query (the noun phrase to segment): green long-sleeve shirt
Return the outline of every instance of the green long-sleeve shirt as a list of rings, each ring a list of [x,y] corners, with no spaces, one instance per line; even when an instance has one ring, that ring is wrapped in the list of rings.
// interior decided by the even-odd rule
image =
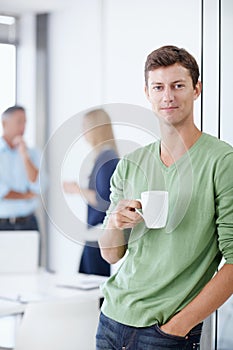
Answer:
[[[187,305],[201,290],[213,276],[223,256],[228,264],[233,264],[233,147],[209,135],[203,133],[189,151],[170,167],[166,167],[160,160],[160,142],[156,142],[135,151],[121,160],[112,178],[111,189],[111,205],[105,220],[105,224],[111,211],[121,199],[133,199],[140,198],[141,192],[149,190],[169,190],[169,213],[166,227],[162,229],[147,229],[143,221],[130,232],[126,256],[118,271],[105,283],[102,289],[105,298],[102,310],[105,315],[121,323],[138,327],[150,326],[155,323],[162,324]]]

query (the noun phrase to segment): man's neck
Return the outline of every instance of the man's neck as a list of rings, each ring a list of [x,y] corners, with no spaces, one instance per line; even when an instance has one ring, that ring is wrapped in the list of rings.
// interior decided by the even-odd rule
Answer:
[[[5,135],[3,135],[3,138],[6,142],[10,148],[14,148],[14,147],[13,143],[11,139]]]
[[[160,152],[161,159],[164,164],[169,167],[185,154],[195,143],[198,140],[202,133],[194,124],[186,127],[181,128],[169,127],[162,127],[161,130],[162,137],[161,140],[161,148]]]

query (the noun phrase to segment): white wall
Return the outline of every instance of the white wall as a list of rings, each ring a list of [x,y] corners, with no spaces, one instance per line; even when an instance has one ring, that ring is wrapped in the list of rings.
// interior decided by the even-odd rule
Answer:
[[[147,55],[153,50],[160,46],[172,44],[180,47],[184,47],[192,53],[198,60],[200,57],[200,1],[193,0],[189,1],[179,0],[175,1],[169,0],[162,1],[148,0],[143,1],[139,0],[108,0],[103,2],[104,4],[103,30],[104,68],[103,74],[104,90],[104,102],[122,102],[136,104],[147,107],[149,106],[144,96],[144,65]]]
[[[95,0],[91,1],[91,11],[89,1],[75,0],[69,2],[69,6],[65,9],[52,14],[50,18],[49,29],[49,52],[50,56],[49,69],[50,91],[49,106],[51,142],[56,141],[59,133],[58,127],[64,128],[61,125],[70,118],[84,110],[100,103],[102,92],[102,62],[101,39],[101,0]],[[53,270],[62,270],[73,272],[77,271],[82,246],[74,243],[63,236],[59,231],[60,227],[56,227],[52,223],[49,233],[49,267]],[[63,207],[66,203],[63,202],[59,180],[61,169],[56,165],[60,163],[59,153],[56,146],[55,150],[50,158],[50,163],[49,172],[51,181],[50,192],[50,199],[49,208],[53,211],[48,214],[54,222],[58,216],[64,215],[64,220],[67,224],[65,230],[67,234],[74,230],[78,231],[84,229],[82,224],[80,229],[79,222],[72,225],[73,216],[70,221],[63,213]],[[63,142],[68,148],[81,131],[81,114],[79,114],[71,128],[74,132],[70,137],[71,143],[67,142]],[[76,204],[83,221],[86,222],[86,210],[85,206],[79,198],[74,199],[68,199],[69,203]],[[66,153],[68,149],[64,149],[65,145],[62,152]],[[79,161],[77,156],[77,165],[78,167]],[[57,179],[57,183],[52,179]]]
[[[143,90],[144,86],[143,68],[146,57],[153,49],[166,44],[174,44],[188,49],[199,61],[201,49],[200,1],[170,0],[163,1],[147,0],[95,0],[91,1],[73,0],[65,10],[51,14],[49,29],[50,62],[49,67],[50,93],[50,121],[51,145],[55,138],[58,142],[57,147],[51,147],[50,162],[50,200],[48,207],[52,221],[58,226],[50,225],[49,237],[50,269],[75,271],[78,263],[77,252],[81,250],[80,246],[66,239],[58,230],[65,225],[66,234],[73,236],[80,230],[84,229],[82,222],[75,220],[73,216],[68,213],[68,209],[61,192],[61,170],[62,162],[61,157],[65,156],[69,143],[65,131],[69,134],[71,144],[80,134],[82,111],[97,105],[106,104],[111,111],[114,122],[120,121],[120,126],[115,126],[116,135],[123,138],[122,145],[130,133],[133,139],[131,143],[123,146],[131,148],[149,141],[148,129],[139,142],[140,138],[137,125],[148,124],[148,128],[154,128],[152,116],[146,124],[143,113],[134,120],[134,105],[146,108],[145,113],[150,107],[145,98]],[[73,199],[77,206],[80,215],[85,219],[85,203]],[[74,154],[74,172],[78,170],[80,163],[79,156],[77,151],[76,160]],[[127,133],[122,125],[125,121],[131,123],[131,130]],[[77,118],[68,127],[68,120],[78,112]],[[196,113],[196,122],[200,121],[199,104]],[[124,110],[122,103],[129,104]],[[112,108],[111,103],[120,104],[118,108],[115,104]],[[180,8],[185,15],[180,15]]]
[[[101,64],[102,60],[101,41],[101,0],[92,0],[90,5],[90,1],[76,0],[71,0],[66,9],[51,14],[49,26],[49,47],[50,61],[49,65],[50,95],[50,132],[53,133],[60,124],[77,113],[89,107],[100,103],[102,92],[102,75]]]

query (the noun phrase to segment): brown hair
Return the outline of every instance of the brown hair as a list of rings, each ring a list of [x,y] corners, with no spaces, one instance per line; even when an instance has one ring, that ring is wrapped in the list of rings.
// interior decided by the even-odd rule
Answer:
[[[145,68],[144,72],[145,76],[145,83],[148,87],[148,75],[149,71],[152,71],[160,67],[166,67],[178,63],[189,71],[193,84],[194,89],[198,81],[199,75],[199,68],[197,63],[194,57],[184,49],[169,45],[171,46],[164,46],[157,49],[150,53],[147,57],[145,64]]]

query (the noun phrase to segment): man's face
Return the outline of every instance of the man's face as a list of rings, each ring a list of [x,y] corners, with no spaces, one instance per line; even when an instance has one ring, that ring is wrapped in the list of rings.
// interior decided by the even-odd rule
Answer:
[[[12,140],[17,136],[23,136],[25,129],[26,123],[26,119],[25,112],[20,110],[13,112],[12,115],[8,116],[7,118],[3,120],[3,127],[4,135],[8,137],[11,141]]]
[[[199,95],[201,91],[201,85],[199,81],[194,89],[191,77],[188,70],[179,64],[175,64],[170,66],[158,68],[148,73],[148,85],[145,89],[146,94],[148,99],[152,105],[152,109],[162,122],[175,126],[181,125],[187,121],[193,120],[193,105],[194,101]]]

